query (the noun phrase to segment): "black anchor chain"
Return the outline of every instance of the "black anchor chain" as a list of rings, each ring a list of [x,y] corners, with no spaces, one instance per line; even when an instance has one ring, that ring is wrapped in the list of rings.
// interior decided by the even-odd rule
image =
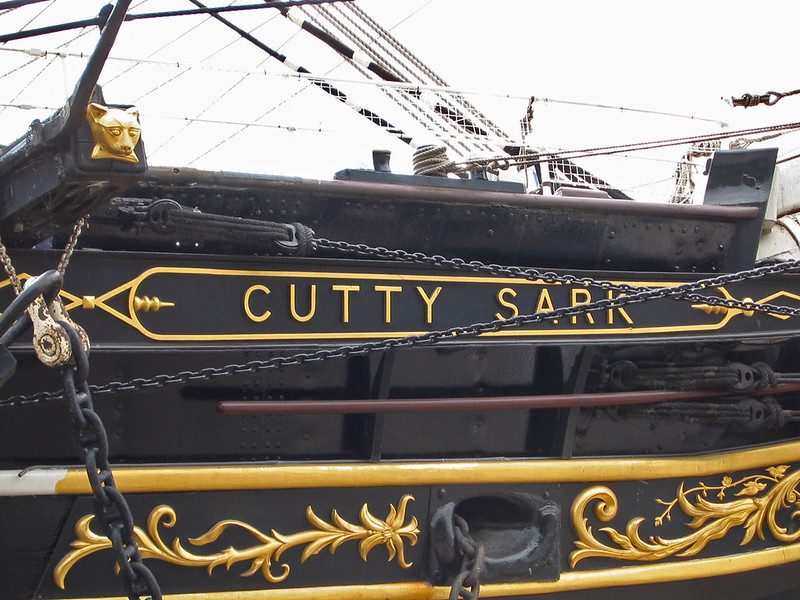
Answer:
[[[95,518],[102,532],[110,541],[128,598],[132,600],[141,600],[144,596],[154,600],[162,600],[161,591],[151,571],[143,562],[134,537],[134,522],[129,505],[116,485],[109,461],[109,449],[107,433],[98,414],[94,410],[87,379],[89,368],[88,356],[82,345],[78,332],[67,321],[59,321],[70,339],[75,365],[66,367],[62,372],[65,399],[70,412],[75,438],[80,448],[80,454],[83,459],[94,498]]]
[[[480,592],[480,577],[485,555],[483,545],[477,543],[470,534],[467,522],[460,515],[453,515],[455,545],[458,552],[463,556],[461,568],[454,580],[449,595],[449,600],[478,600]]]

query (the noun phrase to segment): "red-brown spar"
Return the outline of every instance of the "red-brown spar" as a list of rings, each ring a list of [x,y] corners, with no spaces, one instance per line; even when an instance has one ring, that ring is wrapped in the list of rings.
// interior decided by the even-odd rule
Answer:
[[[561,408],[579,408],[636,405],[729,398],[730,393],[715,391],[642,391],[638,392],[563,394],[545,394],[533,396],[479,397],[461,398],[414,398],[371,400],[318,400],[308,401],[298,400],[282,401],[278,400],[262,401],[223,401],[218,404],[218,411],[224,415],[243,415],[324,414],[431,412]],[[752,390],[750,396],[800,392],[800,384],[782,384],[774,387]]]

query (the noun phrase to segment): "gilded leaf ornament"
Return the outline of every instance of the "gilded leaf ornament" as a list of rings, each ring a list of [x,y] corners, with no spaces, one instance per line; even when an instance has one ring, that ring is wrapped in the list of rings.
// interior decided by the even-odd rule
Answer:
[[[618,498],[607,486],[591,486],[577,496],[571,508],[572,525],[579,540],[575,542],[576,549],[570,555],[570,564],[574,568],[578,562],[591,556],[630,561],[655,561],[674,556],[689,557],[697,555],[712,541],[724,538],[732,529],[740,527],[744,530],[740,546],[748,545],[755,537],[765,540],[765,529],[779,542],[788,544],[800,541],[800,527],[793,527],[792,531],[778,522],[779,514],[786,509],[800,507],[800,493],[797,488],[800,483],[800,471],[789,472],[789,465],[768,467],[763,473],[745,476],[736,480],[729,476],[722,477],[719,485],[708,485],[702,482],[686,490],[685,481],[678,486],[675,498],[670,501],[659,499],[655,501],[667,508],[654,520],[654,527],[661,527],[665,521],[670,521],[675,508],[691,519],[685,526],[693,532],[681,537],[670,538],[654,535],[643,537],[639,531],[646,518],[638,517],[629,520],[623,533],[609,526],[598,529],[609,537],[610,543],[605,543],[596,537],[585,515],[588,506],[594,502],[594,514],[599,521],[606,523],[614,519],[618,511]],[[795,510],[788,515],[790,521],[800,517],[800,510]]]
[[[415,499],[410,495],[403,495],[396,508],[390,503],[387,517],[383,520],[372,515],[366,503],[360,508],[358,525],[348,522],[334,509],[331,513],[330,523],[318,517],[309,505],[305,512],[312,529],[292,534],[282,534],[274,530],[267,534],[244,522],[237,520],[222,520],[200,536],[187,539],[192,546],[201,547],[214,543],[232,528],[243,530],[258,542],[252,546],[240,549],[230,546],[220,551],[207,554],[197,554],[186,548],[180,538],[174,538],[171,544],[167,544],[162,537],[161,527],[172,528],[177,522],[177,514],[171,506],[161,505],[152,510],[147,520],[147,531],[135,526],[134,535],[143,559],[154,559],[185,567],[205,567],[209,575],[221,564],[228,569],[239,562],[249,562],[248,568],[240,575],[247,577],[260,571],[264,578],[271,583],[283,582],[292,570],[288,563],[280,563],[280,572],[273,573],[273,562],[278,561],[289,548],[303,546],[300,563],[326,549],[332,554],[345,543],[358,541],[358,554],[366,562],[371,551],[378,546],[386,547],[389,561],[396,560],[400,568],[408,569],[412,564],[405,559],[405,541],[412,547],[417,543],[419,531],[417,518],[412,516],[406,521],[407,505]],[[110,539],[91,530],[94,515],[84,515],[75,525],[76,540],[71,543],[72,550],[61,559],[54,569],[54,579],[59,588],[64,589],[66,576],[75,564],[93,553],[111,548]]]

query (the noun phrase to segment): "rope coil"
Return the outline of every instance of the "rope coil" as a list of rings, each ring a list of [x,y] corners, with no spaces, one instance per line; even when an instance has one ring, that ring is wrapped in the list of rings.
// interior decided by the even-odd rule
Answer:
[[[422,175],[442,177],[447,177],[448,173],[462,174],[464,169],[457,169],[455,162],[448,158],[446,146],[432,145],[421,145],[414,153],[412,159],[414,175]]]

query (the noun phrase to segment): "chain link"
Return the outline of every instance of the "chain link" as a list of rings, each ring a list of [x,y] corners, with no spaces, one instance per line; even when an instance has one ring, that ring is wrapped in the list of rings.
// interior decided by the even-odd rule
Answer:
[[[109,460],[109,449],[107,433],[98,414],[94,411],[91,393],[87,382],[89,367],[87,354],[84,349],[78,332],[66,321],[59,321],[69,336],[76,365],[62,370],[65,398],[73,422],[75,438],[80,448],[80,456],[84,460],[88,477],[94,498],[95,519],[102,533],[110,540],[129,600],[140,600],[144,595],[153,600],[161,600],[162,596],[158,585],[148,567],[144,565],[134,537],[134,526],[132,514],[126,500],[116,486]]]
[[[94,500],[95,519],[101,531],[109,540],[129,600],[141,600],[143,596],[153,600],[162,600],[160,589],[152,573],[142,560],[134,535],[134,523],[129,505],[116,486],[109,459],[109,448],[107,432],[98,414],[94,411],[91,393],[88,383],[89,366],[88,357],[88,343],[84,346],[85,333],[63,313],[64,320],[56,321],[67,335],[74,365],[62,369],[63,393],[72,420],[74,437],[80,449],[79,455],[84,461]],[[57,267],[60,282],[69,263],[85,221],[82,217],[75,225]],[[12,262],[4,245],[0,241],[0,260],[17,294],[22,292],[22,287]]]
[[[71,258],[87,218],[83,217],[76,222],[62,254],[57,267],[57,271],[63,276]],[[7,249],[4,244],[0,240],[0,261],[16,295],[22,291],[23,287],[9,254]]]
[[[480,577],[485,555],[484,547],[476,542],[470,534],[467,522],[460,515],[453,515],[454,537],[457,552],[463,556],[460,572],[456,575],[450,589],[449,600],[478,600],[480,592]]]
[[[22,290],[22,285],[15,268],[14,267],[5,245],[0,240],[0,261],[14,291],[15,295],[19,295]]]
[[[429,255],[401,250],[384,248],[318,238],[314,240],[317,248],[334,251],[339,253],[424,265],[485,274],[495,276],[502,276],[552,284],[576,285],[597,287],[607,291],[611,290],[626,293],[648,291],[653,289],[645,286],[634,286],[586,276],[577,276],[569,274],[559,274],[552,271],[544,271],[531,267],[510,266],[464,260],[459,258],[447,258],[440,255]],[[800,316],[800,308],[726,299],[693,293],[687,293],[671,299],[727,308],[736,308],[792,316]],[[795,265],[781,271],[800,269],[800,261],[787,261]],[[762,273],[749,278],[763,277]],[[764,267],[758,267],[754,272]]]
[[[67,242],[57,267],[58,272],[64,275],[76,246],[81,233],[87,221],[87,217],[82,217],[76,221],[71,234]]]
[[[183,371],[173,374],[162,374],[149,378],[137,378],[124,382],[112,382],[88,387],[95,396],[164,387],[245,374],[254,374],[267,370],[400,348],[433,344],[457,338],[468,337],[581,315],[589,312],[615,309],[652,300],[679,300],[745,311],[756,311],[789,316],[800,316],[800,308],[707,296],[696,292],[746,280],[800,270],[800,260],[790,260],[766,265],[747,270],[662,288],[637,287],[593,278],[563,274],[526,267],[506,266],[427,255],[327,240],[315,239],[318,248],[358,255],[518,278],[571,285],[595,286],[607,290],[615,290],[625,293],[613,298],[607,298],[580,305],[558,308],[552,311],[524,314],[515,317],[448,328],[410,336],[323,349],[220,367],[210,367],[195,371]],[[0,400],[0,408],[13,407],[62,398],[63,392],[40,392],[35,394],[15,396]]]

